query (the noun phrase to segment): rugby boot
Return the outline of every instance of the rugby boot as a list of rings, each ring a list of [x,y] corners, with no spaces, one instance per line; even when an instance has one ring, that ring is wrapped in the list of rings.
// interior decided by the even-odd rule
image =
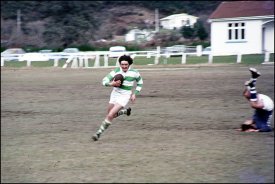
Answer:
[[[261,76],[260,72],[259,72],[254,68],[249,68],[249,70],[251,73],[253,79],[255,79],[259,77],[260,76]]]
[[[127,116],[130,116],[131,114],[131,108],[129,108],[131,107],[127,108],[127,113],[126,111]]]
[[[101,134],[97,134],[97,133],[93,135],[92,138],[95,142],[96,141],[99,139],[100,135]]]

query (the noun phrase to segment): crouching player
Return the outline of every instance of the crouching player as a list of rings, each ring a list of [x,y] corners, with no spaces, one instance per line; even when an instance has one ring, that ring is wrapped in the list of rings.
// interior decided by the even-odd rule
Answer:
[[[257,79],[261,74],[254,68],[250,68],[251,75],[251,79],[250,80],[245,82],[246,87],[243,93],[243,95],[249,102],[251,107],[255,109],[254,114],[251,119],[246,120],[241,126],[241,131],[248,132],[268,132],[272,131],[271,124],[272,115],[274,106],[274,104],[271,98],[266,95],[257,93],[256,88],[256,83]]]

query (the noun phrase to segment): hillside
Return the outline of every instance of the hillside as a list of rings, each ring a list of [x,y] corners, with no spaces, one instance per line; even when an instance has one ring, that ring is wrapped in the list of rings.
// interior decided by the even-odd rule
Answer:
[[[209,30],[206,20],[215,8],[219,5],[220,1],[131,1],[1,1],[1,47],[19,46],[48,47],[63,47],[75,45],[94,45],[96,41],[102,39],[109,40],[113,40],[123,35],[132,28],[136,27],[140,29],[154,29],[155,25],[155,9],[158,9],[160,18],[177,13],[187,13],[199,17],[204,23],[207,30]]]

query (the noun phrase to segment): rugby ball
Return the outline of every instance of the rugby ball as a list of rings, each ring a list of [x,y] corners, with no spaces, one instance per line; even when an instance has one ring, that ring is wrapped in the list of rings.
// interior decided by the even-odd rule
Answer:
[[[113,79],[115,81],[121,80],[119,81],[121,81],[121,85],[119,86],[121,86],[124,80],[124,76],[121,74],[116,74]]]

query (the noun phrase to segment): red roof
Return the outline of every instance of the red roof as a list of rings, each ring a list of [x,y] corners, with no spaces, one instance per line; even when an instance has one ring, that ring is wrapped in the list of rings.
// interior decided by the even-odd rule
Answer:
[[[225,1],[220,4],[214,12],[210,15],[209,19],[232,18],[235,17],[242,17],[259,16],[274,15],[274,1]]]

